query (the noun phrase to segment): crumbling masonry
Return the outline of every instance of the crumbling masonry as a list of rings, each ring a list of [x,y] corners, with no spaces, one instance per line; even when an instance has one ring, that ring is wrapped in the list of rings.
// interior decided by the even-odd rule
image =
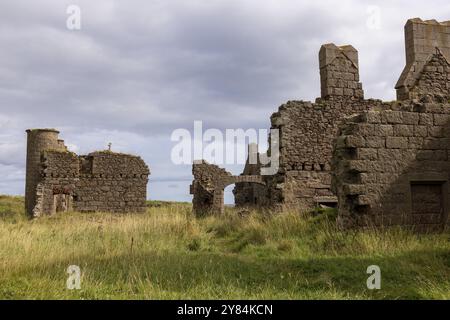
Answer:
[[[431,231],[440,230],[450,224],[449,215],[450,134],[450,21],[439,23],[435,20],[425,21],[418,19],[411,19],[405,25],[406,66],[396,86],[398,101],[383,108],[375,108],[346,119],[341,125],[335,144],[333,159],[333,186],[339,200],[339,223],[344,227],[375,225],[409,225],[420,231]]]
[[[193,194],[193,209],[197,216],[213,213],[223,213],[224,207],[224,190],[228,185],[245,182],[249,183],[264,184],[261,175],[245,175],[235,176],[223,169],[215,165],[207,163],[206,161],[195,161],[193,165],[193,170],[194,180],[191,186],[190,194]]]
[[[67,150],[63,140],[58,139],[59,132],[53,129],[27,130],[27,154],[25,204],[27,214],[31,217],[35,217],[73,210],[81,212],[92,212],[96,211],[113,212],[141,212],[145,210],[146,204],[146,188],[150,172],[147,166],[140,157],[108,151],[99,151],[91,153],[86,156],[79,156]]]
[[[355,112],[367,110],[375,104],[382,104],[382,101],[364,100],[362,86],[359,80],[357,51],[351,46],[338,47],[333,44],[322,45],[319,56],[320,60],[320,71],[322,87],[322,97],[317,99],[315,103],[300,101],[290,101],[283,105],[271,116],[271,129],[279,129],[279,138],[280,156],[278,173],[272,176],[261,176],[264,186],[254,184],[249,182],[237,183],[234,190],[236,206],[262,206],[266,207],[297,206],[304,208],[310,208],[318,203],[335,204],[337,200],[331,189],[331,167],[332,141],[336,135],[338,120]],[[247,161],[243,175],[260,175],[261,164],[251,164]],[[195,205],[197,198],[194,193],[194,212],[198,206]]]
[[[398,102],[388,102],[364,98],[363,89],[359,79],[358,54],[352,46],[322,45],[319,54],[321,96],[314,103],[303,101],[290,101],[280,107],[271,117],[271,129],[279,129],[280,165],[277,174],[270,176],[261,176],[262,183],[257,186],[248,182],[236,183],[235,192],[236,205],[274,207],[295,206],[303,210],[322,204],[338,206],[340,224],[344,227],[372,224],[381,225],[401,224],[412,225],[424,229],[440,228],[448,222],[448,194],[450,137],[448,133],[450,110],[450,21],[440,23],[434,20],[423,21],[417,18],[408,20],[405,26],[406,65],[396,85]],[[262,165],[246,163],[243,175],[258,175]],[[194,209],[203,207],[195,202],[199,201],[194,189]]]

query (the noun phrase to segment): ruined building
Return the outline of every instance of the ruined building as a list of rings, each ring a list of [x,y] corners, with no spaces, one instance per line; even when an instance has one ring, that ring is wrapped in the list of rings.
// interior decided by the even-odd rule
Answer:
[[[369,110],[372,106],[377,104],[381,105],[382,101],[364,100],[362,85],[359,81],[358,62],[358,53],[352,46],[345,46],[339,47],[333,44],[322,45],[319,55],[321,82],[321,97],[314,103],[303,101],[290,101],[279,107],[278,111],[271,116],[271,129],[279,129],[279,170],[275,175],[261,176],[260,171],[261,167],[260,163],[250,164],[247,160],[243,175],[259,175],[263,182],[258,184],[251,182],[237,182],[234,191],[236,206],[262,206],[266,207],[297,206],[304,208],[310,208],[318,203],[335,204],[338,200],[331,190],[331,167],[332,143],[337,131],[337,125],[340,119],[359,111]],[[194,211],[201,206],[195,205],[199,198],[194,191]],[[196,173],[197,168],[194,163],[194,184],[198,184]],[[223,194],[223,190],[214,190],[214,192]]]
[[[339,223],[344,227],[356,225],[379,224],[404,224],[431,229],[442,227],[448,220],[448,194],[450,137],[448,128],[450,117],[450,22],[424,21],[417,19],[409,19],[405,27],[406,65],[396,85],[398,101],[390,102],[364,98],[363,88],[359,80],[358,52],[351,46],[323,45],[319,52],[321,95],[314,103],[303,101],[290,101],[280,107],[271,117],[271,128],[279,130],[280,148],[279,171],[274,175],[262,176],[259,185],[246,181],[237,183],[234,192],[237,205],[252,205],[276,207],[291,206],[306,209],[322,204],[338,205]],[[247,163],[243,175],[258,176],[261,165]],[[194,191],[194,201],[198,199]],[[198,179],[193,181],[202,184]]]
[[[439,230],[450,225],[449,215],[450,133],[450,21],[440,23],[434,20],[426,21],[411,18],[405,26],[406,66],[396,86],[398,100],[383,108],[375,108],[348,118],[342,123],[334,146],[333,163],[333,186],[339,200],[339,223],[344,227],[374,225],[410,225],[419,230]]]
[[[193,170],[194,180],[190,188],[191,188],[190,193],[193,194],[193,210],[198,216],[215,212],[222,213],[224,209],[224,190],[228,185],[241,183],[243,182],[260,184],[264,184],[263,180],[261,175],[245,175],[235,176],[223,169],[215,165],[207,163],[206,161],[195,161],[193,165]]]
[[[84,156],[79,156],[67,150],[63,140],[58,139],[59,132],[53,129],[27,130],[27,151],[25,200],[26,212],[30,217],[34,217],[72,210],[83,212],[103,211],[108,212],[140,212],[145,210],[146,204],[146,188],[150,172],[147,166],[141,158],[136,156],[112,152],[108,150],[94,152]]]
[[[440,23],[435,20],[422,21],[420,18],[409,19],[405,26],[405,37],[406,65],[395,87],[397,92],[397,99],[401,101],[413,99],[418,99],[424,102],[430,102],[447,103],[450,99],[450,92],[447,66],[450,58],[450,21]]]

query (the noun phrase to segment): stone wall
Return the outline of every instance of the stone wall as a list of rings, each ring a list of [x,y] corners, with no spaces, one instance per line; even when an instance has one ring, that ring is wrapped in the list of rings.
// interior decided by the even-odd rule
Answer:
[[[36,217],[47,214],[52,214],[56,212],[73,210],[73,196],[78,178],[79,170],[79,163],[77,155],[71,152],[60,150],[47,150],[42,152],[39,172],[40,176],[36,192],[37,200],[32,212],[32,217]]]
[[[278,111],[271,116],[271,129],[279,129],[280,147],[279,171],[276,175],[264,177],[266,188],[244,185],[235,187],[235,195],[236,203],[242,206],[249,205],[270,206],[274,208],[286,206],[294,206],[306,209],[322,204],[335,205],[337,200],[331,190],[331,168],[332,142],[337,132],[338,125],[343,118],[351,114],[367,110],[375,106],[383,106],[382,102],[378,100],[364,100],[362,85],[359,81],[358,56],[356,49],[348,45],[339,47],[333,44],[324,44],[319,51],[319,58],[322,98],[318,98],[315,103],[304,101],[290,101],[279,107]],[[251,168],[246,166],[244,173]]]
[[[363,94],[362,85],[359,81],[358,52],[355,48],[350,45],[341,46],[339,47],[333,44],[324,44],[319,51],[319,59],[321,86],[321,97],[326,98],[334,96],[341,96],[357,98],[363,98]]]
[[[449,154],[450,144],[450,67],[449,63],[450,49],[450,22],[424,21],[417,19],[409,19],[405,26],[406,66],[396,86],[398,99],[402,102],[395,102],[384,108],[375,108],[347,119],[340,128],[333,155],[333,188],[339,199],[339,223],[344,227],[377,225],[408,225],[422,231],[440,230],[448,225],[449,197],[448,183],[450,170]]]
[[[272,129],[278,129],[280,134],[280,168],[276,175],[266,177],[269,190],[268,195],[270,203],[275,206],[279,204],[288,205],[294,205],[304,209],[310,208],[320,204],[334,205],[337,201],[331,190],[331,170],[332,144],[337,132],[339,124],[343,118],[349,115],[371,109],[373,107],[383,107],[384,103],[378,100],[363,100],[350,97],[333,97],[329,99],[317,99],[316,103],[300,101],[291,101],[280,107],[278,111],[271,116]]]
[[[408,94],[410,99],[416,99],[425,102],[434,102],[443,103],[450,100],[450,65],[444,55],[436,48],[436,53],[431,55],[423,67],[422,71],[416,75],[415,81],[413,85],[409,90]]]
[[[143,212],[146,207],[146,188],[150,172],[147,166],[140,157],[108,151],[101,151],[92,153],[86,156],[79,156],[67,150],[62,141],[57,139],[57,132],[50,137],[46,137],[46,145],[59,146],[59,149],[47,148],[41,148],[39,161],[32,167],[27,167],[27,176],[33,176],[36,183],[35,189],[26,193],[26,201],[31,207],[30,217],[35,217],[43,215],[53,214],[57,212],[75,210],[81,212],[92,212],[96,211],[113,212]],[[35,143],[35,139],[29,139],[28,143]],[[48,143],[51,139],[54,143]]]
[[[219,214],[224,212],[224,191],[225,187],[232,184],[241,185],[247,183],[263,185],[265,183],[260,175],[246,175],[234,176],[230,173],[214,164],[210,164],[203,160],[194,162],[192,171],[194,179],[190,187],[190,192],[193,196],[193,211],[198,216],[202,216],[212,214]]]
[[[344,227],[390,225],[409,225],[421,231],[430,231],[439,230],[449,223],[448,212],[450,165],[449,159],[450,141],[450,104],[428,104],[409,102],[393,103],[389,110],[377,110],[367,111],[349,118],[341,125],[339,134],[336,140],[333,156],[333,187],[339,199],[339,223]]]
[[[420,98],[424,92],[428,95],[428,99],[437,97],[439,103],[442,97],[449,99],[449,94],[448,79],[442,79],[442,67],[445,68],[450,60],[450,21],[438,22],[434,20],[423,21],[418,18],[408,20],[405,26],[405,41],[406,65],[395,87],[397,90],[397,100],[404,100]],[[428,74],[418,83],[420,74],[421,75],[426,64],[428,64]],[[418,86],[424,88],[424,82],[428,82],[427,87],[432,89],[431,92],[414,89]],[[432,56],[437,54],[440,55],[440,59]],[[446,84],[441,80],[447,80]],[[431,74],[436,72],[436,75]]]
[[[307,209],[322,204],[335,204],[338,200],[331,187],[332,173],[331,165],[335,138],[340,124],[345,118],[354,114],[366,113],[370,110],[391,110],[397,106],[378,100],[364,99],[358,72],[358,53],[352,46],[337,46],[333,44],[326,44],[320,48],[319,59],[321,86],[321,97],[314,103],[302,101],[290,101],[280,107],[271,117],[271,129],[278,129],[280,137],[280,167],[278,173],[272,176],[263,177],[266,183],[266,192],[253,192],[248,188],[236,188],[236,199],[243,203],[268,203],[271,207],[295,206],[301,209]],[[450,52],[450,22],[423,21],[419,19],[409,19],[405,27],[406,58],[407,64],[396,86],[398,98],[402,100],[426,103],[432,102],[445,103],[449,101],[450,76],[448,59]],[[402,142],[404,137],[396,136],[397,132],[388,139],[388,145]],[[367,141],[369,146],[375,146],[382,141],[374,136]],[[407,135],[409,129],[399,126],[394,130],[405,130]],[[411,143],[419,138],[411,137]],[[254,195],[261,197],[255,200]],[[437,127],[429,130],[439,130]]]
[[[233,175],[225,170],[203,160],[194,162],[192,171],[194,178],[193,182],[190,188],[190,193],[193,194],[193,211],[199,216],[214,213],[220,213],[223,209],[223,189],[219,191],[218,186],[220,182],[232,176]]]
[[[256,183],[246,182],[242,182],[240,183],[236,183],[233,193],[235,199],[235,203],[236,207],[258,207],[265,206],[269,205],[269,200],[266,185]],[[248,150],[248,157],[243,171],[241,175],[248,176],[260,176],[265,182],[264,176],[261,176],[261,166],[262,168],[260,157],[261,156],[258,152],[258,146],[254,143],[250,143]],[[252,154],[254,155],[254,159],[250,160]]]
[[[115,153],[107,151],[90,153],[88,157],[92,159],[92,173],[82,173],[76,185],[76,200],[74,203],[74,209],[81,212],[101,211],[110,212],[141,212],[145,211],[146,203],[146,193],[149,171],[147,166],[141,158],[126,154]]]
[[[34,130],[27,130],[27,145],[26,168],[25,204],[25,209],[28,216],[32,217],[34,208],[36,204],[37,200],[36,190],[41,179],[41,159],[42,153],[46,150],[57,150],[64,151],[65,147],[58,139],[59,130],[51,129],[38,129]]]

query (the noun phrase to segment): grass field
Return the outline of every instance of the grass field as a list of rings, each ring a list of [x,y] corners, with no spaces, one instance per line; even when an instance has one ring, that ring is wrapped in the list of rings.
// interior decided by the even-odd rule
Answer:
[[[71,213],[28,221],[23,214],[23,198],[0,196],[0,299],[7,299],[268,299],[450,299],[450,234],[418,235],[400,229],[341,232],[334,227],[334,211],[328,211],[316,217],[289,212],[271,216],[254,212],[246,217],[239,217],[231,207],[223,217],[193,218],[189,204],[152,202],[145,214],[133,214],[121,215],[104,213],[92,214]],[[68,265],[78,265],[82,270],[81,290],[68,290],[66,286]],[[368,276],[366,270],[369,265],[378,265],[381,269],[381,290],[367,290],[366,283]]]

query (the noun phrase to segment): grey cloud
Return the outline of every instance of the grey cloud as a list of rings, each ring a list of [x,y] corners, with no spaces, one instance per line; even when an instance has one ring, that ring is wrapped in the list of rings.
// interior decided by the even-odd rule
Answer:
[[[362,81],[367,97],[394,99],[394,85],[404,65],[403,26],[407,18],[418,16],[447,20],[450,4],[443,0],[424,3],[405,1],[339,1],[321,1],[257,0],[173,1],[52,0],[4,2],[0,11],[0,120],[0,164],[5,172],[12,172],[5,180],[23,181],[25,129],[29,127],[58,127],[66,141],[79,147],[82,153],[105,147],[108,141],[121,150],[140,154],[150,164],[154,181],[163,191],[156,191],[149,185],[149,192],[164,198],[172,195],[168,182],[178,178],[184,180],[191,175],[189,166],[176,167],[170,163],[170,132],[177,128],[192,129],[194,120],[203,120],[205,128],[269,128],[269,115],[289,99],[311,100],[320,94],[317,51],[322,43],[352,44],[359,50]],[[82,13],[82,31],[66,30],[66,9],[69,4],[79,5]],[[381,9],[381,30],[369,30],[366,25],[368,6],[376,4]],[[5,181],[0,187],[0,193],[9,190]]]

